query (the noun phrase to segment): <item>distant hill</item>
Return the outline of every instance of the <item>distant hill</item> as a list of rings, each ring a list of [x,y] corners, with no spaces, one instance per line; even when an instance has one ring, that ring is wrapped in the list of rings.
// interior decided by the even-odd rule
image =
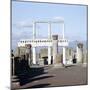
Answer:
[[[87,42],[85,41],[70,41],[69,43],[69,47],[75,49],[76,49],[76,47],[79,42],[82,43],[83,43],[83,47],[86,48],[87,48]]]

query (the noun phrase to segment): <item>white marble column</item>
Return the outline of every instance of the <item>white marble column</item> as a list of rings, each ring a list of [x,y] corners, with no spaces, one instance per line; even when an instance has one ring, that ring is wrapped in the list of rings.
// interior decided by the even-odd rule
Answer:
[[[36,64],[36,50],[34,46],[33,48],[33,62],[32,60],[33,64]]]
[[[37,23],[33,22],[33,39],[35,39],[36,35],[36,24]]]
[[[56,57],[58,53],[58,35],[54,35],[52,36],[53,38],[53,42],[52,40],[53,46],[53,63],[54,65],[58,62],[56,62]]]
[[[66,64],[66,54],[65,56],[66,52],[65,54],[66,49],[65,51],[65,46],[63,46],[63,64]],[[63,41],[65,37],[64,36],[64,32],[65,24],[63,22],[63,31],[62,29],[63,33],[62,31],[63,37]]]
[[[51,24],[52,23],[48,22],[48,39],[51,39]]]
[[[36,22],[34,20],[33,25],[33,40],[35,40],[36,36]],[[32,47],[33,53],[33,59],[32,63],[35,64],[36,64],[36,51],[35,47]]]
[[[49,45],[48,50],[48,64],[51,64],[51,47]]]
[[[66,64],[66,58],[65,51],[66,51],[64,46],[63,48],[63,64]]]
[[[52,47],[48,46],[48,64],[51,64],[51,48]],[[52,23],[48,22],[48,39],[51,39],[51,24]]]
[[[63,40],[64,38],[64,34],[65,24],[63,22],[62,26],[63,25],[62,30]]]

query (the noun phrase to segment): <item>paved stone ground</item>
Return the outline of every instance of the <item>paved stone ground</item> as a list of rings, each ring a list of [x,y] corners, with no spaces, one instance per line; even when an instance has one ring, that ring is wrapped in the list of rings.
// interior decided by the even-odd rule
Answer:
[[[15,87],[13,88],[35,88],[50,87],[63,86],[78,85],[86,85],[87,83],[87,67],[85,66],[79,65],[76,65],[72,66],[68,66],[65,68],[55,68],[51,66],[49,67],[45,67],[45,71],[46,73],[40,75],[32,78],[27,78],[30,79],[30,82],[26,83],[26,84],[21,86]]]

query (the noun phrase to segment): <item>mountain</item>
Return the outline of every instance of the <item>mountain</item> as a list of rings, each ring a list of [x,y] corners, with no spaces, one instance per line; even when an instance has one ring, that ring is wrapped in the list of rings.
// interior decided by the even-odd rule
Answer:
[[[69,47],[75,49],[76,49],[76,47],[78,43],[82,43],[83,45],[83,47],[87,49],[87,44],[88,46],[87,41],[70,41],[69,43]]]

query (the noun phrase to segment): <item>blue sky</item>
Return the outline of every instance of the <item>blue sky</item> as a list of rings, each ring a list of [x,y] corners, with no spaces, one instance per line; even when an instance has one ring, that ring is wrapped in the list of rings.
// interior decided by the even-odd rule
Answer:
[[[32,38],[32,23],[30,23],[34,20],[40,20],[38,19],[45,20],[51,20],[56,18],[60,18],[60,17],[64,18],[65,26],[65,37],[69,39],[70,40],[75,40],[82,41],[87,39],[87,8],[86,6],[76,5],[57,4],[43,3],[27,2],[22,2],[12,1],[12,47],[16,47],[18,41],[23,38]],[[47,24],[38,24],[37,27],[37,38],[42,38],[47,37]],[[62,25],[58,24],[53,24],[52,27],[52,34],[57,34],[61,35],[62,29]]]

